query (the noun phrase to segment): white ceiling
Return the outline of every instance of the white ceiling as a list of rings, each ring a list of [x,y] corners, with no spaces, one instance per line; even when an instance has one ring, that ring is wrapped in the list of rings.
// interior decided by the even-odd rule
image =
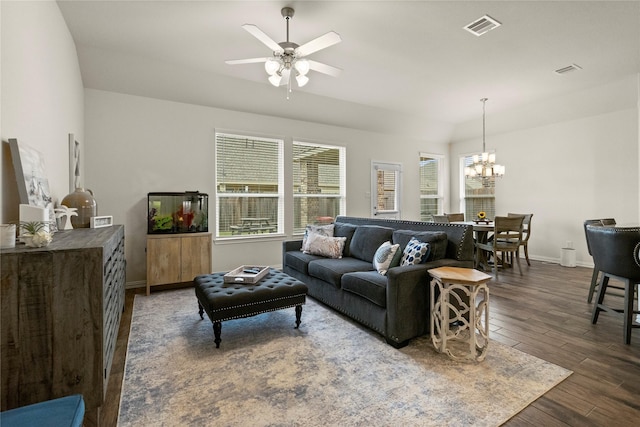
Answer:
[[[346,126],[359,122],[361,127],[381,116],[457,124],[482,116],[481,98],[488,97],[487,114],[615,81],[640,71],[640,1],[135,1],[57,1],[77,46],[84,86],[197,104]],[[224,60],[268,56],[269,49],[240,27],[245,23],[255,24],[277,42],[284,41],[286,25],[279,9],[289,5],[297,11],[290,24],[290,40],[302,44],[332,30],[340,34],[343,42],[313,54],[310,58],[344,69],[337,79],[311,71],[309,85],[295,90],[289,102],[285,98],[285,89],[270,86],[262,64],[226,65]],[[503,25],[481,37],[473,36],[462,27],[487,13]],[[561,76],[553,70],[575,63],[584,69]]]

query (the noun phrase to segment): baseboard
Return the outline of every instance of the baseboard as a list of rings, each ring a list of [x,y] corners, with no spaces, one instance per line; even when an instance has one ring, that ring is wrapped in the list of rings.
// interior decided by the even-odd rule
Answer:
[[[146,281],[133,281],[129,282],[126,282],[125,285],[125,289],[131,289],[142,288],[146,288]]]

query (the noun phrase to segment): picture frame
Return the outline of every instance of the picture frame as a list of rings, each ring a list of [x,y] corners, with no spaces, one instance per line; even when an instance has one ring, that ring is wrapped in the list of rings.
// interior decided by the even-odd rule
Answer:
[[[73,193],[76,188],[83,188],[80,164],[81,156],[81,143],[76,139],[74,134],[70,132],[69,137],[69,193]]]
[[[9,138],[10,151],[15,172],[18,192],[20,204],[44,208],[48,211],[48,216],[50,231],[57,231],[53,201],[46,172],[44,155],[41,152],[14,138]]]
[[[113,217],[111,216],[96,216],[90,218],[90,228],[97,228],[108,227],[113,225]]]

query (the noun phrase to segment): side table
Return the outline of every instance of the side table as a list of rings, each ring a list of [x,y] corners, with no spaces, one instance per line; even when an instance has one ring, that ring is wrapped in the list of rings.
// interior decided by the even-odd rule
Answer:
[[[474,269],[454,267],[439,267],[428,271],[433,278],[430,285],[431,299],[431,339],[436,349],[441,353],[445,353],[454,360],[471,360],[480,361],[484,360],[489,342],[489,290],[486,284],[493,277]],[[460,295],[468,297],[465,301]]]

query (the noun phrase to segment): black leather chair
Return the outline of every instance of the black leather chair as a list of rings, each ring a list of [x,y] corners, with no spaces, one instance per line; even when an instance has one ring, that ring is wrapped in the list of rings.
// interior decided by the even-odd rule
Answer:
[[[616,221],[612,218],[604,218],[602,219],[593,219],[585,220],[583,224],[585,232],[586,241],[589,254],[592,256],[592,253],[587,232],[587,225],[604,226],[616,226]],[[597,287],[598,281],[599,271],[595,265],[593,271],[588,296],[588,303],[592,303],[592,299]]]
[[[634,310],[635,289],[640,282],[640,227],[609,227],[586,225],[586,231],[588,240],[596,267],[602,273],[596,301],[593,309],[592,324],[596,324],[601,311],[622,314],[624,322],[624,344],[630,344],[632,328],[640,328],[640,324],[633,324],[633,314],[640,314],[640,310]],[[624,282],[624,305],[622,309],[612,307],[604,303],[604,299],[607,292],[609,277]]]

